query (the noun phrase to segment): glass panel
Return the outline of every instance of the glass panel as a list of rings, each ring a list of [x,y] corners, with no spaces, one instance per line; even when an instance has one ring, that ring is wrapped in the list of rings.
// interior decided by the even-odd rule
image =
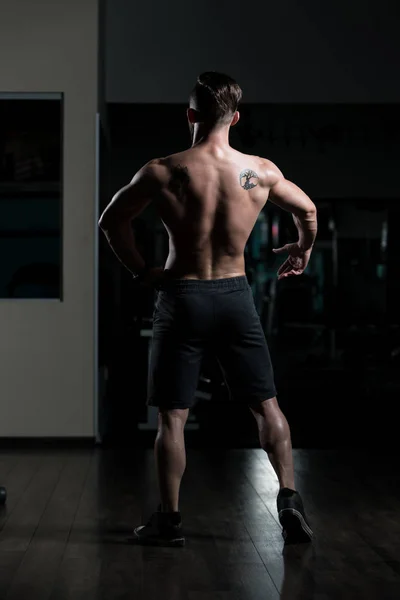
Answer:
[[[62,299],[62,94],[0,94],[0,298],[53,298]]]

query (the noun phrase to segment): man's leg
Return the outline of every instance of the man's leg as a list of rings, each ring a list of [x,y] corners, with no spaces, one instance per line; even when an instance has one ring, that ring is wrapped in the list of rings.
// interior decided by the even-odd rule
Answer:
[[[277,500],[278,517],[283,529],[282,533],[286,544],[308,542],[312,541],[313,533],[305,513],[303,503],[299,493],[295,490],[292,449],[289,425],[278,404],[276,397],[263,401],[260,405],[250,408],[257,421],[261,446],[267,453],[279,480],[280,489]]]
[[[189,409],[161,409],[160,407],[158,417],[158,430],[155,442],[154,453],[160,493],[161,507],[161,512],[177,512],[179,509],[179,493],[181,481],[186,467],[186,458],[184,436],[184,429],[189,413]]]
[[[291,439],[289,425],[278,404],[276,397],[264,401],[258,405],[250,408],[256,419],[258,427],[261,447],[267,452],[271,463],[278,477],[280,488],[289,488],[295,491],[293,460]]]

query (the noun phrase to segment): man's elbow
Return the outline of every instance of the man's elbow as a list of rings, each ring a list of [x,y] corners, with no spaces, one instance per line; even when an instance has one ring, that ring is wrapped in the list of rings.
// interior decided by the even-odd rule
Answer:
[[[111,237],[115,237],[115,232],[118,228],[114,220],[112,220],[106,215],[102,215],[98,221],[98,225],[100,229],[104,234],[106,236],[107,240],[111,239]]]
[[[293,216],[295,223],[296,221],[303,222],[312,222],[317,221],[317,210],[315,205],[310,201],[307,205],[302,207],[293,212]]]
[[[110,228],[114,228],[116,225],[116,221],[115,217],[113,217],[107,209],[102,213],[102,214],[98,222],[98,225],[104,232],[109,230]]]
[[[106,226],[105,221],[102,214],[98,222],[98,224],[99,228],[103,231],[107,230],[106,229]]]
[[[309,220],[317,217],[317,209],[315,205],[311,200],[303,209],[301,212],[301,216],[300,214],[299,217],[302,218]]]
[[[126,218],[126,216],[119,214],[114,211],[108,211],[106,210],[101,216],[97,224],[107,237],[114,236],[118,236],[122,234],[125,230],[131,228],[131,220]]]
[[[314,203],[311,200],[311,203],[310,212],[315,215],[317,215],[317,209]]]

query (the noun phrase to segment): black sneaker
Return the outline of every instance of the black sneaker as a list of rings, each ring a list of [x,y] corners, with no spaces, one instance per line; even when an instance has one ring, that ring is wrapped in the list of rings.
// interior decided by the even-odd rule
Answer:
[[[144,545],[161,546],[185,546],[185,539],[182,532],[182,524],[180,512],[175,512],[167,513],[161,512],[161,507],[159,504],[157,511],[153,513],[147,524],[138,527],[134,529],[134,537],[137,543]]]
[[[313,533],[307,520],[301,498],[299,493],[289,488],[281,488],[278,494],[277,503],[278,517],[283,529],[282,534],[286,544],[291,544],[311,542],[313,537]]]

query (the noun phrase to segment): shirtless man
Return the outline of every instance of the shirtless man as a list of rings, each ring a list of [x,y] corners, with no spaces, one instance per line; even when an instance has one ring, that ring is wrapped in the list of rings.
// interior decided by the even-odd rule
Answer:
[[[299,240],[273,251],[289,255],[278,271],[278,279],[302,274],[307,266],[317,231],[316,207],[308,196],[286,178],[270,160],[240,153],[229,146],[229,131],[239,120],[238,106],[242,96],[241,88],[233,79],[220,73],[208,72],[199,76],[191,95],[187,115],[193,146],[182,152],[150,161],[114,197],[98,222],[111,247],[121,262],[147,285],[154,285],[158,290],[153,322],[153,335],[147,404],[159,407],[155,455],[161,503],[147,524],[136,528],[133,533],[139,543],[180,546],[185,544],[178,505],[180,484],[186,465],[184,428],[195,394],[204,350],[211,348],[218,360],[233,400],[249,406],[257,422],[261,447],[266,451],[279,481],[277,508],[285,543],[308,542],[313,535],[306,518],[301,498],[295,487],[290,430],[286,419],[278,406],[269,351],[245,272],[244,250],[248,238],[267,199],[292,214],[299,233]],[[164,268],[149,269],[135,247],[131,221],[147,207],[152,201],[169,235],[169,254]]]

